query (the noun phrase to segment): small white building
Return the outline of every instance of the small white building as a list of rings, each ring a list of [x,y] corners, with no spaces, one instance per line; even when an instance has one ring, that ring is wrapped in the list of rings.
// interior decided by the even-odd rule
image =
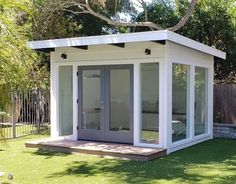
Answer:
[[[226,59],[226,53],[166,30],[164,31],[157,31],[110,35],[83,37],[29,42],[28,46],[33,49],[50,52],[51,62],[51,134],[52,138],[59,137],[75,140],[93,140],[97,141],[127,143],[142,147],[164,148],[169,153],[192,145],[213,138],[213,88],[214,66],[214,57]]]

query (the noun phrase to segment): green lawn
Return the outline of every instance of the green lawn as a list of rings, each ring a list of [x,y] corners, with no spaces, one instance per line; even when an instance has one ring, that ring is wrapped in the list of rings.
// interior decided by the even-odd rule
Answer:
[[[236,183],[236,140],[219,139],[211,140],[195,146],[172,154],[157,160],[147,162],[129,161],[113,159],[98,158],[100,157],[79,154],[75,155],[40,151],[33,149],[28,149],[24,147],[24,142],[28,140],[38,138],[35,136],[31,136],[10,141],[8,150],[4,151],[0,151],[0,170],[7,173],[10,172],[14,175],[14,179],[12,183],[17,184],[84,184],[110,184],[114,183],[118,184],[129,183],[142,184],[169,183],[191,183],[214,184],[220,183],[224,184],[229,183]],[[39,137],[43,138],[44,136]]]

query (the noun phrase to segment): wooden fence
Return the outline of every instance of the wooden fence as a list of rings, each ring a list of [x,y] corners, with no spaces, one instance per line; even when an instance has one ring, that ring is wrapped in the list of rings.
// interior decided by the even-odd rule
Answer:
[[[218,123],[235,124],[236,124],[236,84],[215,84],[214,87],[214,122]]]
[[[7,102],[4,106],[0,105],[0,127],[1,131],[6,139],[15,138],[31,134],[38,133],[42,130],[44,130],[49,127],[50,114],[49,109],[50,111],[50,96],[49,91],[37,90],[31,90],[29,91],[15,91],[11,92],[8,96],[4,96]]]

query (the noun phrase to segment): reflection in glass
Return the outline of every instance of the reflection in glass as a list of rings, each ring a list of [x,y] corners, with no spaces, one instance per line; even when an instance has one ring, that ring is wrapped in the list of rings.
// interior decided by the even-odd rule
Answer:
[[[100,115],[101,111],[100,106],[100,70],[83,70],[82,75],[82,124],[82,129],[94,129],[99,130],[100,128]]]
[[[111,69],[110,72],[110,127],[109,125],[110,130],[115,131],[129,131],[130,129],[130,116],[129,111],[130,97],[130,70],[128,69]]]
[[[72,103],[73,99],[73,95],[72,74],[72,66],[59,66],[59,122],[60,136],[70,135],[73,134],[73,105]]]
[[[142,142],[151,143],[158,143],[159,141],[159,64],[157,63],[145,63],[141,64],[141,72],[142,80],[141,78],[142,98],[142,123],[141,140]]]
[[[187,126],[188,120],[188,103],[189,79],[189,68],[191,68],[187,65],[177,64],[173,64],[172,67],[172,142],[173,142],[185,139],[188,137],[188,124]]]
[[[207,105],[206,107],[207,101],[207,69],[199,67],[195,67],[195,108],[194,127],[194,133],[195,135],[199,135],[207,132],[207,109]]]

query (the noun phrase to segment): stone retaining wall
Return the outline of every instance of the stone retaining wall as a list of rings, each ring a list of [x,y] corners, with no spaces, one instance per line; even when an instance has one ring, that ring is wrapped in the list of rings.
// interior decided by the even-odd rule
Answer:
[[[231,138],[236,139],[236,125],[234,124],[224,124],[214,123],[213,132],[214,137],[223,138]]]

